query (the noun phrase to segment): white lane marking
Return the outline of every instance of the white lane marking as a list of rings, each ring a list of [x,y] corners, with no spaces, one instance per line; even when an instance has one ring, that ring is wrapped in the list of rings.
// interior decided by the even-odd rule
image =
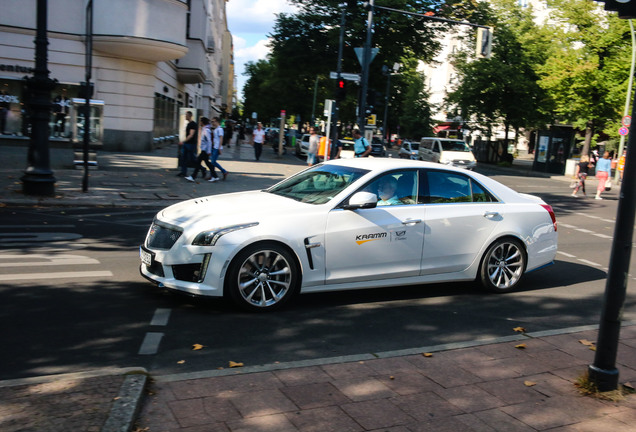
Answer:
[[[576,226],[567,224],[560,222],[558,223],[559,227],[572,228],[576,228]]]
[[[15,274],[8,274],[0,276],[1,281],[33,280],[36,280],[58,278],[72,278],[95,277],[112,277],[113,273],[109,271],[87,271],[83,272],[65,272],[43,273]]]
[[[11,230],[19,228],[19,229],[30,228],[44,228],[48,229],[53,228],[75,228],[76,226],[75,225],[67,224],[43,224],[41,225],[0,225],[0,229],[11,229]]]
[[[171,309],[167,308],[157,308],[152,319],[150,323],[151,326],[167,326],[171,313]]]
[[[71,233],[64,233],[60,232],[48,233],[19,232],[17,233],[0,233],[0,242],[5,243],[27,242],[31,243],[40,242],[46,242],[65,241],[76,240],[82,238],[81,234]]]
[[[99,264],[100,262],[95,259],[83,256],[75,255],[57,255],[35,254],[0,254],[0,260],[12,260],[16,259],[25,260],[35,259],[46,260],[46,261],[11,262],[0,263],[0,267],[16,267],[35,266],[33,265],[42,266],[76,265],[93,264]]]
[[[595,267],[601,267],[601,264],[596,263],[588,260],[582,259],[579,258],[578,261],[582,262]]]
[[[612,238],[614,237],[603,234],[597,234],[599,233],[593,235],[595,236],[606,239],[614,239]]]
[[[570,258],[576,258],[576,256],[571,254],[560,251],[559,251],[556,253],[564,255]]]
[[[594,233],[594,231],[581,228],[578,228],[575,230],[583,233]]]
[[[160,343],[165,333],[155,332],[147,332],[138,353],[140,355],[152,355],[157,353]]]

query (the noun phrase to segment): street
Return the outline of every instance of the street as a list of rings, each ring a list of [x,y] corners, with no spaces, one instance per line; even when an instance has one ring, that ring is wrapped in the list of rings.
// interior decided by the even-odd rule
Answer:
[[[0,380],[88,370],[109,366],[142,366],[157,375],[225,368],[232,362],[254,365],[366,353],[375,353],[512,335],[518,325],[530,331],[550,330],[598,323],[618,202],[616,191],[603,201],[570,198],[566,183],[554,179],[496,175],[495,179],[518,191],[539,195],[556,209],[559,237],[559,251],[555,265],[526,275],[520,291],[498,296],[481,291],[476,283],[451,283],[335,293],[301,295],[288,308],[272,314],[251,314],[238,312],[222,300],[195,299],[158,290],[139,275],[138,248],[158,207],[103,208],[0,207],[0,300],[4,306],[0,315],[4,331]],[[635,297],[628,295],[623,320],[636,321]]]

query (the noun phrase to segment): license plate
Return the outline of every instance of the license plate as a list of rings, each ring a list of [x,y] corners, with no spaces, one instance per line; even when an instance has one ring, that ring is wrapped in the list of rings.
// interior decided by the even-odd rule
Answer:
[[[140,248],[140,258],[143,264],[147,266],[151,266],[152,265],[153,257],[153,253],[147,251],[141,247]]]

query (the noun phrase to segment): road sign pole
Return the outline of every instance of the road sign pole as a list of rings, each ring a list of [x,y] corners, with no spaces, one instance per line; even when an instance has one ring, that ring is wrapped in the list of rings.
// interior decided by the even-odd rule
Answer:
[[[368,82],[369,69],[371,46],[371,42],[373,23],[374,0],[369,0],[368,7],[367,31],[363,54],[362,69],[362,78],[358,117],[358,126],[363,134],[364,133],[366,113]]]

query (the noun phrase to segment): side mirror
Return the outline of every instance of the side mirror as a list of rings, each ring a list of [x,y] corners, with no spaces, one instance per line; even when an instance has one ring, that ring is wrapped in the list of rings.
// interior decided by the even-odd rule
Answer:
[[[343,208],[347,210],[352,210],[368,208],[376,208],[378,199],[375,194],[368,192],[357,192],[349,198],[348,204],[344,204]]]

